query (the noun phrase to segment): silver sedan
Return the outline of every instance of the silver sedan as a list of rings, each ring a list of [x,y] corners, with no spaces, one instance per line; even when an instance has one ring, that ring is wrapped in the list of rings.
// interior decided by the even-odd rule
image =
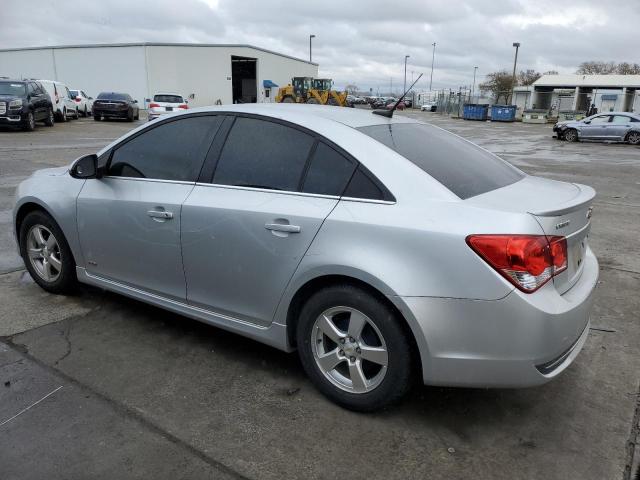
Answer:
[[[14,216],[18,247],[30,274],[40,286],[51,293],[69,293],[79,282],[95,285],[249,337],[286,351],[298,350],[303,367],[318,389],[338,404],[361,411],[376,410],[402,398],[417,375],[425,384],[488,387],[522,387],[542,384],[561,374],[573,361],[586,341],[594,287],[598,277],[598,263],[588,243],[593,188],[529,176],[483,149],[441,128],[402,117],[388,118],[368,111],[321,106],[248,104],[191,110],[141,126],[94,154],[81,157],[68,167],[38,171],[18,187]]]
[[[559,122],[554,125],[553,130],[558,139],[563,139],[571,142],[583,140],[626,142],[633,145],[640,145],[640,116],[629,112],[608,112],[610,113],[597,114],[580,120]]]

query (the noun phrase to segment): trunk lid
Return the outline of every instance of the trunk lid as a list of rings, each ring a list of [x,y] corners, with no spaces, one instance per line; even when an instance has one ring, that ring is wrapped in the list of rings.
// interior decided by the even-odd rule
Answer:
[[[561,294],[569,290],[579,279],[583,269],[584,257],[587,248],[593,200],[595,196],[594,189],[585,185],[554,181],[538,177],[528,176],[520,181],[502,188],[467,199],[466,202],[486,208],[491,208],[504,211],[528,213],[534,217],[547,236],[564,236],[567,240],[567,269],[553,278],[554,285]]]

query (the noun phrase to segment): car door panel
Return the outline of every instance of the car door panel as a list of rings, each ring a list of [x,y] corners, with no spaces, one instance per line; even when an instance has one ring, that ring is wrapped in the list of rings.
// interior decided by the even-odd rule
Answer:
[[[87,180],[77,200],[78,227],[81,245],[88,273],[120,282],[172,298],[184,300],[186,293],[181,257],[180,232],[180,207],[194,186],[194,183],[178,183],[140,179],[130,179],[118,177],[105,177],[101,179]]]
[[[181,206],[194,187],[215,133],[222,122],[221,116],[196,114],[160,122],[127,139],[107,154],[106,176],[87,181],[77,200],[78,231],[88,273],[113,280],[173,299],[187,300],[180,238]]]
[[[581,126],[580,133],[580,137],[583,139],[590,139],[594,140],[599,139],[604,139],[607,137],[608,133],[606,126],[609,124],[609,116],[603,116],[599,117],[596,117],[590,120],[590,123],[585,123]],[[601,121],[602,117],[606,120]]]
[[[189,303],[253,323],[268,325],[271,321],[282,294],[322,223],[337,203],[337,198],[327,198],[221,186],[197,184],[184,204],[182,212],[182,239],[184,266],[187,283],[187,299]]]

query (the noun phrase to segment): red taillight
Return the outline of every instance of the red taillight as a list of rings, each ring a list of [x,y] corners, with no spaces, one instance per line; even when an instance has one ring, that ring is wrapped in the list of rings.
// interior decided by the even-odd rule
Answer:
[[[81,97],[76,97],[75,100],[76,102],[80,102],[81,101]]]
[[[149,106],[149,108],[158,108],[159,106],[159,104],[155,103],[150,103]]]
[[[178,108],[183,109],[188,109],[188,106],[186,104],[182,104],[178,106]]]
[[[491,266],[523,292],[530,293],[538,289],[553,277],[567,268],[567,245],[565,237],[555,236],[549,237],[542,235],[469,235],[466,240],[468,245]]]

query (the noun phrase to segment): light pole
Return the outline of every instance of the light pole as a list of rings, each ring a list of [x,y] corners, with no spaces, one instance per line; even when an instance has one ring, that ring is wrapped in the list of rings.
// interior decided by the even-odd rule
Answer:
[[[309,38],[309,61],[312,62],[312,39],[316,37],[315,35],[310,35]]]
[[[405,55],[404,62],[404,79],[403,90],[403,94],[406,90],[406,82],[407,64],[407,59],[411,57],[409,55]]]
[[[515,53],[513,71],[512,79],[511,98],[513,98],[513,94],[516,83],[516,67],[517,63],[518,51],[520,46],[520,42],[514,42],[512,46],[516,48]]]
[[[436,43],[435,42],[431,45],[433,46],[432,61],[431,69],[430,84],[429,91],[433,90],[432,89],[432,85],[433,73],[434,66],[435,52]]]
[[[475,90],[476,74],[478,67],[476,66],[474,67],[473,84],[471,94],[471,102],[473,102],[473,99]]]

